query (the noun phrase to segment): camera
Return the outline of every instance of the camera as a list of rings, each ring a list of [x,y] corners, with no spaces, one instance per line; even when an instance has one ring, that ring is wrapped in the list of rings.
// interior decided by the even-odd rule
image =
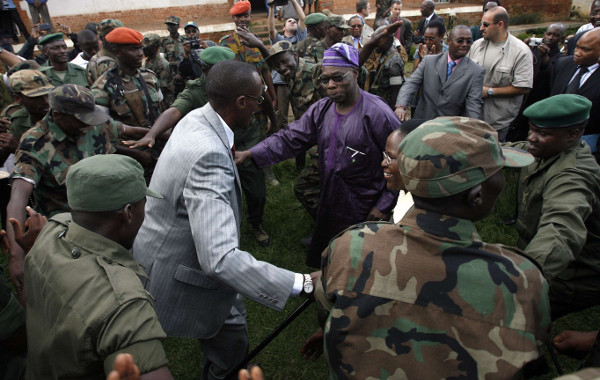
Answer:
[[[531,38],[529,44],[529,46],[533,47],[541,45],[543,40],[542,38]]]
[[[200,49],[200,41],[196,39],[191,39],[190,41],[189,39],[190,46],[192,50],[199,49]]]

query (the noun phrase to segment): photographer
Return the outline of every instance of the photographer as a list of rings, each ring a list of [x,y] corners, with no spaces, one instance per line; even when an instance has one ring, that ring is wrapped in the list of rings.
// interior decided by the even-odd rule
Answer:
[[[191,80],[199,78],[202,74],[202,70],[200,56],[201,51],[210,46],[215,46],[216,44],[211,41],[203,41],[199,39],[200,34],[199,29],[196,23],[191,21],[186,24],[184,28],[187,40],[183,44],[183,59],[179,65],[179,74],[186,80]]]

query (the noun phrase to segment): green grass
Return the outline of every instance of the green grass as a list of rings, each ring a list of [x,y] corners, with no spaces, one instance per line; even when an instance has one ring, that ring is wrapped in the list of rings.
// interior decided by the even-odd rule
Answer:
[[[274,166],[274,172],[282,185],[275,187],[268,186],[268,201],[266,211],[265,229],[272,235],[272,244],[269,248],[260,247],[254,240],[246,224],[242,228],[242,249],[248,250],[257,258],[294,271],[308,274],[311,270],[304,265],[305,252],[299,241],[310,234],[313,222],[296,199],[293,192],[293,184],[298,174],[292,161],[287,161]],[[262,363],[267,379],[327,379],[327,369],[322,357],[313,363],[303,359],[299,352],[304,340],[318,328],[314,303],[252,361]],[[507,184],[497,203],[492,215],[476,224],[484,241],[514,244],[516,240],[516,233],[512,227],[504,225],[502,221],[514,215],[516,194],[515,182],[513,174],[507,171]],[[199,379],[201,375],[202,356],[198,341],[190,339],[169,338],[163,342],[170,361],[169,366],[176,379],[185,380]],[[250,301],[246,302],[250,340],[250,349],[252,349],[291,313],[304,299],[291,299],[283,312],[277,312]],[[600,328],[599,317],[600,308],[595,308],[565,317],[555,323],[554,335],[565,329],[582,330],[591,330]],[[559,356],[562,367],[569,371],[576,369],[580,362],[571,360],[563,356]],[[551,379],[556,376],[556,372],[552,372],[536,379]],[[6,269],[6,257],[0,255],[0,264]],[[549,361],[552,370],[554,365]]]

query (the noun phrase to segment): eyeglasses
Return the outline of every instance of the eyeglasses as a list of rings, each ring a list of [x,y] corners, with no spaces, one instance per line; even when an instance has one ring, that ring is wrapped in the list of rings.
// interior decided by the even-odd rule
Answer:
[[[429,41],[434,42],[436,38],[437,37],[424,37],[423,40],[425,41]]]
[[[328,76],[320,75],[318,79],[319,82],[323,85],[328,85],[330,81],[331,80],[332,80],[337,83],[342,82],[344,79],[351,71],[347,71],[344,75],[336,74],[338,75]]]
[[[263,103],[264,99],[264,97],[262,96],[257,97],[249,95],[242,95],[248,98],[250,98],[256,100],[259,105]]]
[[[385,151],[381,152],[383,153],[383,157],[387,165],[391,164],[392,160],[392,159]]]
[[[467,44],[471,45],[473,42],[474,41],[470,38],[456,38],[458,39],[454,40],[455,43],[462,44],[466,42]]]
[[[491,25],[494,25],[498,23],[493,23],[491,24],[487,22],[483,22],[480,24],[487,28],[488,27]]]

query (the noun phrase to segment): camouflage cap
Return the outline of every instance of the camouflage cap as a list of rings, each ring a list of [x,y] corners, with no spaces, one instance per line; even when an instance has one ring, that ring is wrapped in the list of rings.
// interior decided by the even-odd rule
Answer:
[[[91,212],[114,211],[126,205],[140,201],[146,196],[162,198],[161,195],[147,188],[142,167],[134,158],[117,154],[101,154],[86,158],[76,163],[69,168],[66,179],[67,197],[69,207],[73,210]]]
[[[160,36],[157,34],[152,33],[144,35],[142,42],[142,45],[145,47],[149,46],[154,45],[158,46],[160,43]]]
[[[210,67],[217,63],[221,61],[227,60],[231,60],[235,58],[235,53],[231,49],[227,47],[217,46],[212,46],[202,50],[200,54],[200,59],[203,64]]]
[[[9,79],[10,87],[13,92],[17,92],[29,97],[35,97],[48,94],[54,87],[49,81],[49,79],[41,72],[37,70],[21,70],[15,73]]]
[[[322,22],[326,19],[327,16],[323,13],[317,12],[318,13],[313,13],[307,16],[306,17],[304,21],[306,26],[307,25],[314,25],[318,24]]]
[[[350,27],[346,22],[343,16],[334,14],[332,14],[326,18],[326,21],[332,26],[333,26],[344,29],[349,29]]]
[[[482,121],[465,117],[440,117],[424,123],[406,136],[400,145],[398,163],[402,180],[406,187],[413,195],[425,198],[442,198],[463,192],[483,182],[504,167],[522,167],[531,164],[534,160],[533,156],[526,152],[518,149],[501,147],[497,139],[497,132],[489,125]]]
[[[287,51],[294,52],[294,47],[292,43],[289,41],[283,40],[274,44],[268,49],[269,51],[269,56],[266,57],[265,60],[268,61],[276,55],[283,52]]]
[[[124,25],[120,20],[116,19],[108,18],[110,19],[105,19],[100,22],[98,26],[98,34],[101,38],[105,36],[109,33],[114,29],[120,27],[124,27]]]
[[[13,66],[8,70],[7,75],[9,77],[15,73],[21,70],[37,70],[41,68],[41,66],[34,60],[25,60],[27,61],[22,61],[18,63]]]
[[[50,34],[45,36],[38,41],[38,44],[41,45],[45,45],[49,43],[61,40],[64,40],[63,35],[63,33],[53,33],[55,34]]]
[[[592,102],[588,99],[580,95],[574,94],[559,94],[539,101],[531,105],[524,110],[523,115],[529,118],[529,121],[538,128],[562,128],[569,127],[580,124],[589,119],[592,106]]]
[[[166,19],[165,24],[172,24],[179,25],[180,23],[180,18],[176,16],[168,16]]]
[[[71,84],[65,84],[55,88],[50,92],[49,103],[51,109],[63,113],[75,116],[79,120],[90,126],[98,125],[106,122],[109,118],[108,114],[95,104],[95,100],[91,90],[79,85]]]

